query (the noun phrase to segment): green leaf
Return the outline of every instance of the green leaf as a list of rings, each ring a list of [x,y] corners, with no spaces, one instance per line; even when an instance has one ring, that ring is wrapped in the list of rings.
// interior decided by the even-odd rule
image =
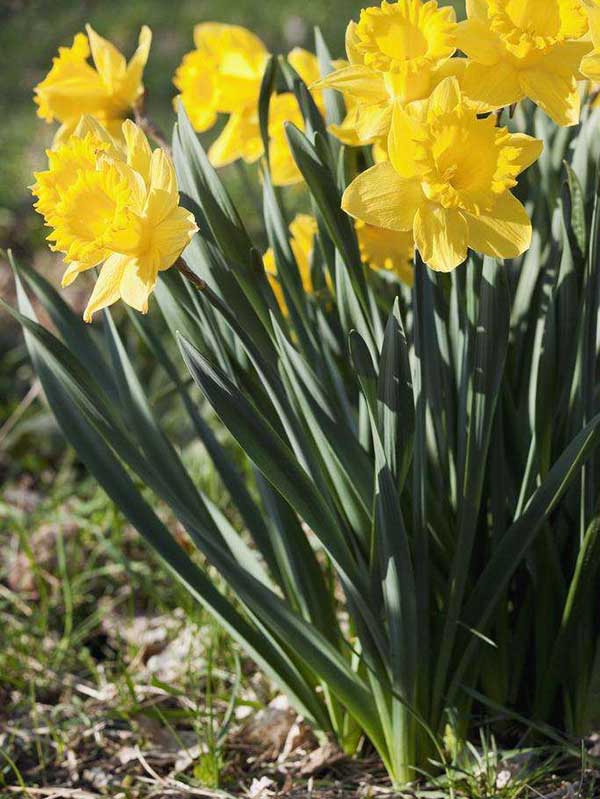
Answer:
[[[381,432],[382,442],[386,460],[395,479],[399,492],[401,492],[412,459],[415,425],[415,412],[411,370],[408,345],[400,313],[398,298],[396,298],[386,326],[380,362],[377,391],[378,403],[378,425]]]

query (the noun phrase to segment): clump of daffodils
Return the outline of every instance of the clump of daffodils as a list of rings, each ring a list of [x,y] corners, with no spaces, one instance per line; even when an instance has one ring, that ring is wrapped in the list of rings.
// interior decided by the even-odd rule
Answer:
[[[197,229],[192,213],[180,207],[175,171],[170,157],[160,148],[152,151],[144,132],[129,119],[122,123],[121,138],[115,139],[92,117],[83,117],[69,139],[48,151],[48,170],[35,174],[36,182],[32,190],[37,199],[35,206],[52,230],[48,237],[51,249],[63,253],[67,267],[62,279],[62,286],[69,286],[81,273],[99,266],[99,276],[84,313],[84,319],[90,323],[95,312],[121,299],[135,309],[145,313],[159,273],[173,265]]]
[[[467,20],[457,21],[453,8],[439,6],[436,0],[383,0],[381,5],[364,9],[346,31],[346,60],[336,61],[330,74],[321,75],[315,55],[296,47],[286,59],[306,84],[319,111],[325,116],[324,90],[341,92],[346,112],[340,124],[329,124],[329,132],[349,147],[363,148],[365,171],[353,177],[343,194],[342,207],[352,217],[362,263],[411,285],[415,247],[430,268],[449,272],[464,261],[469,249],[498,258],[516,258],[530,246],[531,224],[524,207],[513,194],[518,175],[539,158],[542,142],[500,125],[501,110],[529,98],[560,125],[575,125],[579,120],[583,78],[600,81],[600,28],[598,4],[588,0],[467,0]],[[86,34],[76,34],[72,47],[61,48],[47,76],[34,89],[39,116],[60,123],[47,170],[35,176],[36,207],[50,227],[50,246],[65,255],[64,286],[85,270],[102,266],[84,318],[119,298],[144,312],[160,271],[174,264],[197,227],[191,214],[179,206],[176,177],[169,156],[161,149],[152,152],[143,131],[127,118],[141,108],[144,91],[142,77],[152,39],[148,27],[141,30],[138,48],[130,61],[88,25]],[[258,36],[238,25],[203,22],[194,29],[195,49],[185,55],[174,76],[176,106],[182,104],[196,132],[210,131],[225,116],[225,123],[209,150],[209,159],[218,168],[239,160],[251,165],[267,155],[259,121],[258,101],[270,54]],[[298,184],[303,180],[286,138],[286,124],[305,131],[305,122],[296,94],[277,85],[270,98],[267,125],[270,177],[275,186]],[[312,293],[311,262],[318,233],[315,218],[302,213],[290,224],[289,239],[305,292]],[[283,311],[286,306],[272,251],[265,255],[265,269]]]
[[[201,133],[215,126],[219,113],[228,115],[228,121],[209,151],[209,157],[214,166],[221,167],[240,159],[250,164],[256,162],[265,152],[260,132],[257,106],[261,83],[270,55],[261,40],[249,31],[239,26],[204,22],[194,28],[195,50],[185,55],[174,76],[174,83],[179,92],[175,102],[182,102],[195,129]],[[290,185],[301,181],[301,175],[291,155],[285,136],[284,122],[292,122],[302,130],[303,120],[297,100],[291,92],[276,93],[271,101],[269,122],[270,158],[274,185]],[[307,84],[313,84],[319,77],[318,63],[315,55],[296,47],[288,56],[289,62]],[[315,99],[322,109],[320,93],[315,91]]]

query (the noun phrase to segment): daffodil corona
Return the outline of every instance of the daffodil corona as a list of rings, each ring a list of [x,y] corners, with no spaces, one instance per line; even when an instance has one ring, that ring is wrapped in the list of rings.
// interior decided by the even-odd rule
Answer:
[[[55,138],[55,145],[68,137],[74,130],[83,114],[91,115],[101,123],[113,134],[119,134],[121,124],[142,96],[144,89],[142,81],[143,72],[147,61],[152,38],[150,29],[146,26],[141,29],[138,47],[128,64],[113,44],[100,36],[87,24],[87,36],[82,33],[76,34],[72,47],[59,47],[59,55],[53,59],[53,65],[46,78],[35,87],[35,102],[38,107],[37,115],[49,122],[57,120],[61,123]],[[94,62],[94,67],[88,61],[91,54]]]
[[[96,266],[101,266],[99,277],[84,313],[84,319],[90,322],[95,312],[121,299],[134,308],[145,313],[159,273],[173,265],[197,229],[192,214],[180,206],[175,173],[171,160],[163,150],[152,151],[143,131],[129,120],[122,124],[122,144],[112,138],[108,132],[91,117],[84,117],[70,138],[48,153],[49,169],[37,174],[33,192],[37,199],[35,206],[52,230],[48,237],[52,249],[63,253],[67,267],[62,280],[63,287],[69,285],[79,274]]]
[[[523,134],[511,134],[504,128],[495,127],[495,117],[478,118],[462,96],[456,78],[448,78],[437,86],[430,99],[395,108],[388,142],[389,162],[379,163],[357,177],[345,191],[342,204],[348,214],[366,223],[391,230],[413,232],[416,246],[425,262],[435,270],[450,271],[465,260],[468,248],[500,258],[516,257],[528,248],[531,237],[531,223],[523,207],[509,191],[516,185],[516,176],[538,158],[542,148],[542,142]]]

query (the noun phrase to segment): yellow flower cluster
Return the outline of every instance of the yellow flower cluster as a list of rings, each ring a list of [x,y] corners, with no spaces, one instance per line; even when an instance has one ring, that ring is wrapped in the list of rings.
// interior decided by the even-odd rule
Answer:
[[[580,118],[581,79],[600,81],[600,0],[467,0],[467,20],[457,21],[453,8],[438,6],[437,0],[383,0],[382,5],[367,8],[346,28],[346,61],[337,61],[331,74],[321,77],[316,56],[296,47],[286,58],[307,85],[319,109],[324,113],[323,89],[342,93],[347,115],[329,131],[349,146],[372,146],[375,165],[358,175],[345,190],[341,206],[354,220],[362,261],[375,269],[388,269],[410,285],[414,250],[435,270],[450,271],[465,260],[468,248],[499,258],[516,257],[528,248],[532,223],[512,192],[518,175],[540,156],[542,142],[499,126],[497,112],[528,97],[559,125],[575,125]],[[150,29],[142,28],[137,49],[129,63],[116,48],[87,25],[87,34],[76,34],[72,47],[61,47],[46,78],[34,90],[40,117],[60,123],[46,171],[36,174],[36,207],[51,228],[50,246],[66,255],[65,286],[83,271],[104,264],[84,317],[120,298],[144,312],[159,271],[173,265],[196,229],[192,215],[180,207],[173,165],[164,150],[151,151],[143,131],[126,118],[141,107],[144,91],[142,78],[151,42]],[[224,114],[228,119],[208,152],[217,168],[239,159],[251,164],[265,155],[258,119],[258,98],[269,55],[261,39],[240,26],[207,22],[194,28],[194,50],[185,55],[173,78],[178,96],[197,132],[210,130]],[[275,186],[301,182],[301,176],[288,147],[284,126],[288,121],[303,129],[304,121],[295,94],[277,91],[271,98],[268,124],[270,169]],[[290,226],[290,240],[305,291],[312,292],[311,263],[317,224],[312,217],[299,214]],[[281,307],[287,313],[272,252],[265,253],[265,266]]]
[[[414,248],[412,234],[379,228],[357,221],[355,225],[362,262],[371,268],[377,270],[384,270],[394,274],[404,283],[409,286],[413,284],[413,260]],[[317,222],[313,216],[306,214],[297,214],[289,226],[291,247],[298,269],[304,291],[309,294],[314,290],[311,273],[313,253],[317,231]],[[282,287],[277,276],[277,268],[273,250],[269,248],[263,258],[266,273],[278,303],[284,315],[289,314]]]
[[[175,102],[182,102],[195,129],[200,132],[213,128],[219,113],[229,115],[226,125],[209,150],[209,157],[214,166],[221,167],[240,159],[252,164],[263,155],[263,144],[260,132],[257,106],[261,82],[270,55],[263,43],[253,34],[240,26],[212,23],[196,25],[194,32],[195,50],[185,55],[174,76],[174,83],[179,92]],[[304,122],[296,98],[291,92],[275,93],[271,100],[269,120],[270,156],[272,176],[275,185],[290,185],[301,181],[301,176],[289,150],[285,136],[284,123],[290,121],[303,130]],[[308,86],[319,78],[318,62],[314,55],[297,47],[288,56],[288,61]],[[315,90],[314,99],[322,109],[321,92]]]
[[[142,76],[148,57],[152,38],[150,29],[144,25],[140,33],[138,48],[128,63],[114,45],[100,36],[88,24],[87,35],[77,33],[71,47],[61,47],[46,78],[35,87],[35,102],[38,107],[37,114],[48,122],[58,120],[61,124],[55,138],[55,143],[65,139],[73,132],[83,114],[89,114],[99,121],[112,133],[118,135],[121,124],[144,94]],[[88,61],[91,53],[94,63],[93,67]]]
[[[170,159],[162,149],[152,151],[145,135],[139,127],[129,120],[122,123],[121,138],[115,139],[92,116],[84,116],[70,137],[48,152],[48,170],[35,174],[36,182],[32,190],[37,199],[35,206],[52,230],[48,237],[52,249],[63,253],[67,267],[61,283],[66,287],[82,272],[101,265],[99,277],[84,313],[84,319],[89,322],[95,312],[121,299],[137,310],[145,312],[159,272],[172,266],[197,229],[192,214],[180,206],[174,167]]]

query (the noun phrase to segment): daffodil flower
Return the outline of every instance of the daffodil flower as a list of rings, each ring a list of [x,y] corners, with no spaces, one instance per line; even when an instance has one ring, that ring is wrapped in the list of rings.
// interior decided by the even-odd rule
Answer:
[[[362,262],[374,270],[383,270],[392,272],[409,287],[413,282],[413,269],[414,239],[411,231],[401,232],[376,227],[357,220],[355,226]],[[315,238],[318,229],[316,220],[313,216],[305,214],[297,214],[289,226],[290,236],[290,245],[296,261],[304,291],[310,295],[314,290],[311,273],[311,267]],[[267,276],[282,312],[287,316],[288,312],[282,287],[277,276],[277,269],[273,251],[270,247],[263,256],[263,262]]]
[[[428,100],[395,107],[388,143],[389,161],[377,164],[358,176],[345,191],[341,205],[349,215],[369,224],[395,231],[412,231],[416,246],[425,262],[435,270],[450,271],[465,260],[468,248],[499,258],[516,257],[528,248],[531,238],[531,223],[523,207],[509,190],[516,185],[516,176],[538,158],[542,149],[542,142],[524,134],[511,134],[504,128],[495,127],[495,117],[478,118],[470,104],[462,95],[456,78],[448,78],[438,85]]]
[[[414,249],[414,239],[412,230],[401,231],[386,229],[372,225],[360,220],[356,220],[355,225],[361,258],[362,262],[374,270],[381,270],[393,273],[406,285],[411,286],[414,280],[414,269],[413,265]]]
[[[315,236],[317,232],[317,223],[313,216],[306,214],[297,214],[289,226],[290,236],[290,245],[295,258],[304,292],[309,294],[313,292],[313,286],[311,272],[311,267]],[[263,259],[265,270],[275,297],[284,315],[288,316],[288,311],[283,290],[277,275],[277,269],[273,251],[270,247],[264,254]]]
[[[359,22],[350,22],[346,32],[346,50],[348,61],[336,65],[336,69],[322,80],[314,84],[314,88],[328,87],[338,90],[344,95],[348,114],[340,126],[331,126],[330,131],[347,144],[372,143],[388,135],[394,104],[403,104],[428,97],[437,84],[448,76],[460,76],[466,64],[465,59],[451,59],[456,47],[455,34],[457,26],[454,10],[450,7],[439,8],[435,0],[401,0],[391,3],[384,0],[380,7],[370,7],[361,11]]]
[[[587,17],[580,0],[467,0],[468,19],[458,24],[457,45],[470,58],[461,85],[464,92],[479,105],[479,111],[488,111],[510,105],[528,97],[559,125],[566,126],[578,124],[580,112],[580,101],[576,81],[581,78],[579,69],[582,58],[590,49],[590,42],[576,40],[585,35],[588,29]]]
[[[585,0],[584,5],[584,9],[588,18],[589,30],[593,47],[593,50],[585,55],[581,62],[580,69],[582,75],[595,83],[600,82],[600,5],[592,0]]]
[[[219,114],[228,114],[229,118],[222,131],[209,149],[209,157],[214,167],[222,167],[241,159],[248,163],[254,163],[264,154],[264,148],[260,132],[257,106],[261,83],[269,54],[263,43],[254,34],[239,26],[211,23],[197,25],[194,32],[195,51],[187,54],[175,74],[174,83],[180,92],[175,102],[182,102],[193,126],[199,133],[214,127]],[[284,124],[289,121],[302,129],[303,119],[297,101],[290,92],[272,96],[269,121],[270,157],[274,185],[289,185],[301,181],[302,177],[293,159],[286,140]],[[294,48],[287,59],[304,81],[310,85],[319,77],[318,61],[314,55],[300,48]],[[322,108],[321,92],[314,92],[315,99]]]
[[[53,250],[64,253],[67,267],[62,279],[62,286],[70,285],[79,274],[96,266],[101,266],[98,279],[84,313],[84,319],[89,322],[95,312],[121,299],[143,313],[147,312],[149,297],[155,286],[159,272],[173,265],[197,229],[192,214],[180,206],[175,172],[171,160],[163,150],[152,151],[143,131],[128,119],[122,126],[122,144],[117,141],[92,117],[83,117],[70,139],[48,152],[49,170],[37,174],[32,191],[38,198],[35,206],[52,230],[48,238]]]
[[[97,34],[91,27],[86,25],[87,36],[81,33],[75,35],[72,47],[59,47],[59,55],[53,59],[53,65],[47,76],[34,89],[38,115],[49,123],[57,119],[61,124],[54,141],[55,145],[67,138],[73,132],[83,114],[92,115],[113,134],[118,134],[122,122],[129,114],[144,92],[142,77],[148,57],[152,37],[150,29],[146,26],[141,29],[138,47],[128,64],[123,55],[108,41]],[[94,61],[93,67],[88,60],[91,54]]]

